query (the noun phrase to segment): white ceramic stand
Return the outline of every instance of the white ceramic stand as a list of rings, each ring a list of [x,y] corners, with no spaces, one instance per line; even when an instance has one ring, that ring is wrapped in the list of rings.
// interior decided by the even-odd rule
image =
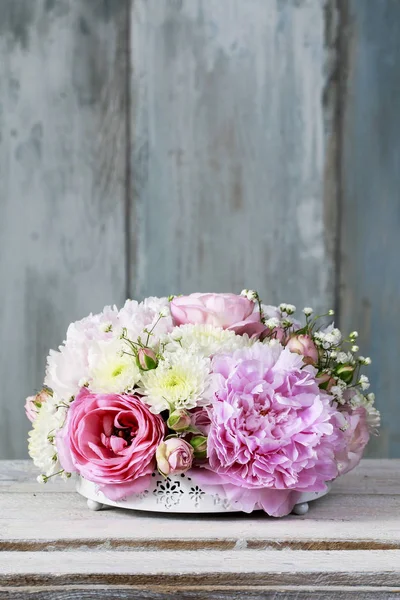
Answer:
[[[77,492],[86,498],[89,510],[97,511],[107,506],[138,510],[157,512],[190,513],[216,513],[239,512],[237,508],[230,505],[228,501],[217,493],[212,494],[204,492],[200,487],[193,482],[189,475],[171,476],[164,478],[157,473],[153,473],[152,483],[147,490],[139,494],[135,494],[117,501],[113,501],[106,498],[97,485],[79,477],[77,481]],[[328,483],[328,489],[322,492],[306,492],[301,494],[298,502],[293,509],[293,515],[305,515],[308,511],[310,502],[327,494],[330,488]]]

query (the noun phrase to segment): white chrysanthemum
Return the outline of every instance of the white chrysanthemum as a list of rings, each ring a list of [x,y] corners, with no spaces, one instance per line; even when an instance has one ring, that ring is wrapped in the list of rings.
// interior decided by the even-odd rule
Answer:
[[[140,378],[140,371],[133,356],[125,352],[129,352],[129,346],[122,340],[117,339],[110,342],[97,342],[93,343],[89,350],[89,368],[88,373],[89,377],[88,386],[91,391],[101,393],[123,393],[132,390]]]
[[[214,385],[218,376],[210,374],[211,363],[210,359],[180,348],[177,352],[165,353],[164,358],[155,369],[142,374],[141,392],[145,395],[144,401],[149,405],[152,412],[157,414],[166,409],[173,410],[179,408],[191,409],[197,406],[208,404],[213,396],[215,389]]]
[[[179,327],[174,328],[172,332],[161,340],[168,352],[173,352],[181,348],[189,350],[191,353],[200,355],[210,357],[218,353],[227,353],[248,346],[252,345],[253,341],[247,335],[239,336],[233,331],[224,329],[207,324],[186,324]]]
[[[63,426],[66,416],[67,406],[58,406],[58,401],[55,396],[48,398],[41,407],[35,420],[32,425],[33,429],[29,433],[28,445],[29,453],[36,467],[40,469],[41,473],[48,477],[58,473],[62,468],[58,460],[55,439],[56,432]]]

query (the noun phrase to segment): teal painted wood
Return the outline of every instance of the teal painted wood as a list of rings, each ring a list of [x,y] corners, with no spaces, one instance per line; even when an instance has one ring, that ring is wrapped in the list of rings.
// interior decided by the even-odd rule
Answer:
[[[102,307],[105,303],[122,302],[125,292],[125,201],[126,125],[125,119],[127,2],[123,0],[1,0],[0,7],[0,277],[1,284],[0,323],[2,346],[0,366],[0,458],[22,457],[27,455],[26,442],[28,423],[23,413],[24,397],[41,387],[48,347],[56,348],[63,341],[68,323]]]
[[[349,11],[347,17],[349,36],[347,55],[347,83],[344,100],[342,172],[340,291],[341,325],[346,329],[359,329],[362,352],[372,357],[373,363],[369,370],[372,383],[383,418],[383,433],[371,448],[375,456],[400,457],[400,404],[398,383],[400,348],[400,115],[399,107],[400,89],[400,3],[396,0],[369,2],[353,0],[348,3]]]
[[[316,0],[247,0],[179,0],[136,0],[133,4],[131,24],[131,50],[132,72],[131,86],[132,174],[132,235],[131,292],[133,296],[161,295],[194,291],[240,291],[245,287],[256,288],[269,303],[285,301],[328,308],[333,304],[334,290],[333,243],[335,236],[335,195],[327,192],[324,202],[324,180],[331,177],[332,134],[330,120],[332,107],[322,105],[330,72],[325,45],[325,21],[328,10],[334,11],[335,3]]]

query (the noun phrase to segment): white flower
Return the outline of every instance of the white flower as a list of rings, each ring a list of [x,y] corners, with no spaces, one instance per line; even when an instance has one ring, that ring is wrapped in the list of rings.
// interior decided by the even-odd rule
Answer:
[[[41,407],[35,420],[32,425],[33,429],[29,432],[28,445],[29,454],[33,460],[36,467],[38,467],[44,476],[48,477],[60,471],[62,467],[58,461],[55,439],[56,432],[63,426],[66,415],[67,407],[58,405],[59,400],[53,395],[53,397],[49,397]]]
[[[367,376],[363,375],[361,375],[358,383],[360,384],[362,390],[367,390],[370,386],[369,380]]]
[[[309,316],[313,313],[313,309],[310,307],[304,307],[303,309],[303,313],[307,316]]]
[[[328,315],[330,316],[333,316],[335,313],[333,309],[331,309],[328,311]]]
[[[140,371],[136,363],[135,357],[131,355],[129,345],[122,340],[118,339],[107,342],[103,341],[95,342],[90,346],[88,359],[89,363],[88,373],[89,377],[89,389],[94,392],[103,393],[122,393],[131,391],[140,379]]]
[[[292,304],[281,303],[279,306],[280,311],[283,313],[289,314],[293,314],[296,310],[296,306]]]
[[[217,380],[217,376],[210,374],[211,363],[210,359],[190,352],[186,349],[181,349],[174,352],[166,353],[157,368],[143,373],[140,390],[146,397],[142,399],[150,406],[150,410],[154,413],[159,413],[166,409],[173,410],[182,408],[190,409],[200,405],[208,405],[214,394],[214,384]]]
[[[381,422],[381,417],[380,413],[373,405],[369,404],[368,403],[365,407],[367,411],[367,422],[370,432],[376,433],[380,426]]]
[[[354,352],[358,352],[359,350],[359,346],[355,345],[354,344],[351,348],[351,351]]]
[[[241,295],[251,301],[256,301],[258,297],[258,295],[256,291],[244,289],[243,291],[242,289]]]
[[[344,364],[344,363],[348,362],[348,356],[346,352],[339,352],[336,359],[338,363]]]
[[[147,344],[147,338],[149,347],[156,346],[161,336],[171,331],[173,327],[173,323],[170,311],[170,304],[167,298],[148,297],[141,303],[131,300],[127,300],[124,306],[118,313],[118,320],[121,327],[126,329],[128,338],[135,342],[140,336],[143,343]],[[151,331],[149,336],[144,330]]]
[[[370,365],[371,363],[372,362],[370,357],[366,357],[364,361],[365,366],[366,365]]]
[[[349,336],[352,339],[356,339],[358,336],[359,335],[357,331],[354,331],[350,333]]]
[[[255,342],[249,338],[246,334],[242,336],[238,335],[233,331],[224,329],[207,324],[186,324],[179,327],[174,328],[172,332],[161,339],[161,343],[166,348],[167,352],[173,352],[182,348],[190,350],[191,353],[209,357],[219,353],[225,353],[232,352],[237,349],[252,345]]]
[[[265,323],[266,327],[270,329],[274,329],[280,326],[281,323],[279,319],[275,317],[272,317],[265,321]]]

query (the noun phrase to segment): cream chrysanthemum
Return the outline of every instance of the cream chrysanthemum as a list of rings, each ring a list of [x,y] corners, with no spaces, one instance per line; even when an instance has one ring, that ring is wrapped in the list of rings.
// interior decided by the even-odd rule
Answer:
[[[36,467],[40,469],[43,475],[47,477],[51,476],[63,469],[58,460],[55,439],[56,433],[63,425],[65,420],[67,409],[67,405],[58,406],[58,401],[55,396],[49,398],[41,407],[35,420],[32,425],[33,429],[29,432],[28,445],[29,453]]]
[[[140,371],[133,356],[129,353],[129,348],[123,340],[117,339],[110,342],[98,342],[93,344],[89,351],[89,377],[88,386],[91,391],[101,393],[121,393],[131,391],[140,379]]]
[[[214,393],[215,376],[210,373],[211,363],[210,359],[194,354],[179,348],[176,352],[166,353],[156,369],[143,373],[141,382],[140,391],[145,395],[143,399],[149,406],[151,411],[157,414],[166,409],[173,410],[180,408],[191,409],[197,406],[208,404],[212,398]]]
[[[174,328],[172,332],[164,337],[162,341],[170,353],[179,348],[186,349],[193,353],[208,357],[210,357],[218,353],[229,353],[241,348],[252,345],[253,341],[246,335],[241,336],[230,330],[224,329],[207,324],[187,324]]]

